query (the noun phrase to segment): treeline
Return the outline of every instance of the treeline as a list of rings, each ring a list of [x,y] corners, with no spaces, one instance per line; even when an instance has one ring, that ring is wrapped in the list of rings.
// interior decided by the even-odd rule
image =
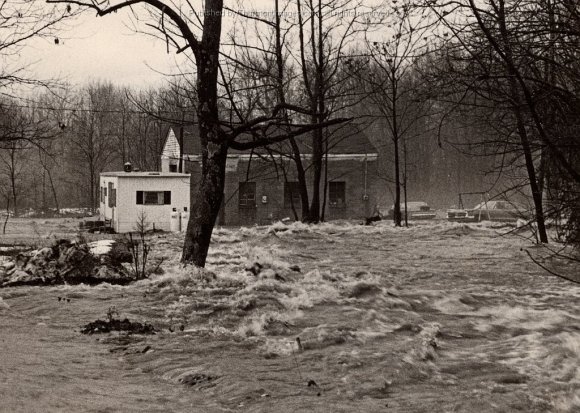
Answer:
[[[63,208],[88,208],[93,210],[98,207],[98,186],[99,174],[104,171],[121,170],[124,163],[130,161],[135,167],[144,170],[158,170],[160,166],[160,156],[169,126],[176,123],[185,124],[191,121],[192,105],[187,94],[182,94],[183,89],[175,85],[163,88],[141,91],[115,86],[110,83],[91,83],[77,89],[62,90],[33,97],[27,100],[5,98],[0,101],[0,201],[4,208],[9,209],[18,214],[27,209],[48,213],[58,211]]]

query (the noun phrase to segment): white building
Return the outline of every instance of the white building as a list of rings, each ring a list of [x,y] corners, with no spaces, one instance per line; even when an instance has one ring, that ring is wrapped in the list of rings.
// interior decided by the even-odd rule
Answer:
[[[135,225],[143,213],[149,229],[157,229],[169,231],[171,227],[170,221],[172,212],[189,212],[190,198],[190,174],[158,172],[132,172],[106,172],[100,174],[100,211],[101,219],[111,221],[111,226],[119,233],[135,231]]]

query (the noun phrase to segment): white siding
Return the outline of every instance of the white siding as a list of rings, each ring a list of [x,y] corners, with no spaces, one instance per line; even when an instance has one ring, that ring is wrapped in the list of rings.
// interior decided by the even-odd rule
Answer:
[[[146,220],[149,224],[149,229],[155,228],[169,231],[170,227],[170,215],[174,207],[181,212],[186,207],[190,211],[189,177],[178,176],[174,177],[158,176],[145,177],[141,176],[131,177],[119,177],[119,186],[117,190],[117,204],[115,222],[115,230],[118,232],[127,232],[134,231],[136,222],[142,211],[146,216]],[[136,197],[137,191],[171,191],[171,205],[138,205]]]
[[[179,160],[180,154],[180,146],[175,134],[172,128],[170,128],[167,137],[161,156],[161,172],[170,172],[170,165],[177,165]]]

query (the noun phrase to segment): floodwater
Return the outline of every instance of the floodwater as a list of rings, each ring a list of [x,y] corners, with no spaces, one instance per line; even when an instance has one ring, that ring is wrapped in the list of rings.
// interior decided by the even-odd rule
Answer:
[[[521,234],[499,235],[504,230],[484,225],[465,226],[434,221],[404,229],[383,222],[371,228],[341,222],[312,227],[301,224],[216,230],[207,272],[181,268],[178,262],[181,240],[175,234],[154,237],[154,254],[165,257],[165,273],[129,286],[104,286],[19,287],[0,290],[0,410],[8,412],[84,411],[93,412],[141,411],[256,412],[580,412],[580,286],[545,274],[520,249],[532,246]],[[122,318],[153,324],[160,331],[154,336],[114,334],[83,336],[79,327],[105,315],[114,306]],[[261,266],[256,276],[245,269],[258,262]]]

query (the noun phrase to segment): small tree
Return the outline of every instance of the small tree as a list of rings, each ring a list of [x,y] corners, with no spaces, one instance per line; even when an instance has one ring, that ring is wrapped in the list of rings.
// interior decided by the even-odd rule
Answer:
[[[147,273],[146,271],[149,254],[151,250],[151,246],[146,239],[146,235],[149,225],[145,211],[141,210],[138,215],[134,228],[138,239],[133,239],[133,234],[129,232],[129,248],[132,258],[131,268],[135,279],[142,279],[147,277]]]
[[[384,22],[387,36],[377,38],[376,33],[369,30],[366,34],[367,51],[365,56],[359,57],[355,55],[348,61],[351,71],[359,78],[361,88],[366,89],[370,108],[368,112],[385,126],[385,140],[390,140],[393,153],[394,204],[393,219],[396,226],[401,226],[403,215],[401,211],[401,189],[403,189],[406,204],[407,176],[407,140],[415,134],[419,123],[423,121],[429,112],[429,99],[421,94],[423,83],[417,69],[417,64],[427,51],[425,35],[429,27],[421,17],[419,8],[410,0],[403,0],[401,4],[393,2],[391,17]],[[407,221],[405,206],[405,223]]]

